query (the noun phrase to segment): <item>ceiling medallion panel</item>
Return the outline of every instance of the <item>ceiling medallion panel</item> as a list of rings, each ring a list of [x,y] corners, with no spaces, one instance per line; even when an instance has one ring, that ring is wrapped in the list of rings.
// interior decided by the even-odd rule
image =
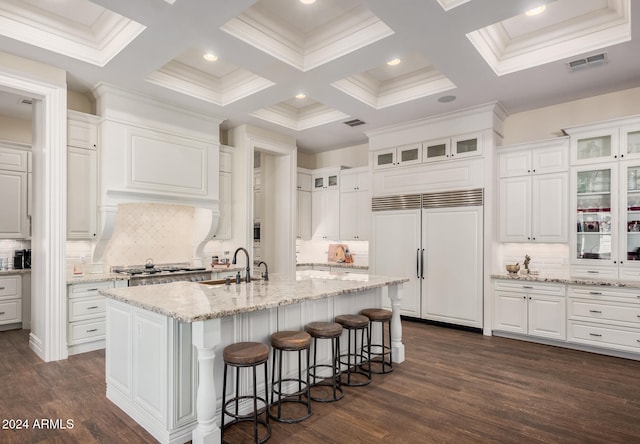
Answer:
[[[362,73],[356,74],[333,83],[332,86],[375,109],[381,109],[452,89],[456,87],[453,83],[437,70],[421,55],[413,55],[402,59],[401,63],[391,66],[387,64]]]
[[[297,99],[288,100],[267,108],[264,108],[251,113],[251,116],[297,131],[300,131],[351,117],[343,113],[307,97],[303,100]]]
[[[0,35],[102,67],[120,52],[144,30],[145,26],[86,0],[67,0],[64,4],[42,0],[3,0],[0,4]]]
[[[468,38],[476,49],[498,76],[526,69],[547,63],[590,52],[631,40],[630,0],[564,0],[547,3],[544,13],[531,17],[525,13],[467,34]]]
[[[438,2],[442,7],[445,11],[447,11],[461,5],[470,1],[472,0],[438,0]]]
[[[253,6],[223,25],[221,30],[302,71],[307,71],[394,34],[394,31],[361,4],[360,0],[335,0],[306,5],[288,0],[261,0]]]

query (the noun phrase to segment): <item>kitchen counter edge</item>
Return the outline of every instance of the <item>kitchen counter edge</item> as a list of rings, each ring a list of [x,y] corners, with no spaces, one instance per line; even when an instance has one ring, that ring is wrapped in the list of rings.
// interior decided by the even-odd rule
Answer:
[[[515,275],[499,273],[497,274],[492,274],[490,278],[496,279],[520,281],[539,282],[554,283],[574,285],[599,286],[621,288],[636,288],[640,289],[640,282],[628,281],[606,280],[585,279],[565,277],[545,275]]]

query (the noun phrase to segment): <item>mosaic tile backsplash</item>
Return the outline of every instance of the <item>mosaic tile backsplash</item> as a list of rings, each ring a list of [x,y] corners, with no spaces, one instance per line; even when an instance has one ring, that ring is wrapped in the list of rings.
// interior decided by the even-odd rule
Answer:
[[[197,241],[193,239],[195,208],[190,206],[162,204],[140,203],[118,205],[118,209],[114,231],[105,251],[104,262],[106,266],[121,265],[137,265],[144,264],[149,257],[156,263],[190,262],[194,253]]]

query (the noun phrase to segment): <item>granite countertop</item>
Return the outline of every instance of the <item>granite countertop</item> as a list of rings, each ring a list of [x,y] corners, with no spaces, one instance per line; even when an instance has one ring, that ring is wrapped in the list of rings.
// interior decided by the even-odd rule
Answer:
[[[249,283],[209,285],[191,282],[177,282],[165,284],[102,290],[100,293],[106,297],[186,322],[192,322],[255,311],[312,300],[342,295],[407,282],[408,278],[310,270],[297,272],[295,281],[289,280],[285,275],[272,274],[269,281],[255,280]]]
[[[90,283],[102,282],[107,281],[124,280],[128,280],[128,276],[116,273],[87,273],[79,275],[75,275],[71,273],[67,273],[67,284]]]
[[[565,276],[549,275],[528,275],[501,273],[495,273],[490,276],[494,279],[499,279],[523,281],[567,284],[597,286],[605,286],[621,288],[640,288],[640,282],[628,281],[587,279],[581,278],[573,278]]]
[[[31,273],[31,269],[11,269],[7,270],[1,270],[0,273],[0,277],[4,276],[15,275],[20,275],[29,274]]]
[[[303,263],[301,262],[296,264],[296,266],[320,266],[336,268],[349,268],[356,269],[367,270],[370,268],[366,265],[362,265],[351,263],[326,262],[315,262]]]

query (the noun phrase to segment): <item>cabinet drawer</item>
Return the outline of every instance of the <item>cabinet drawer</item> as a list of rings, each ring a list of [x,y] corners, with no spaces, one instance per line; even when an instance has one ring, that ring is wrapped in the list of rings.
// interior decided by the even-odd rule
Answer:
[[[0,324],[6,324],[18,322],[22,322],[22,306],[21,308],[22,300],[11,300],[9,301],[4,301],[0,302]]]
[[[586,298],[597,301],[614,301],[630,303],[636,303],[640,304],[640,289],[625,289],[613,287],[595,286],[569,286],[568,293],[569,297]]]
[[[107,281],[103,282],[99,282],[78,284],[73,284],[69,286],[69,290],[68,292],[69,298],[100,296],[99,291],[103,289],[107,289],[115,287],[113,281]]]
[[[494,281],[494,288],[497,290],[523,292],[532,292],[549,295],[561,296],[565,296],[565,284],[544,283],[528,281],[508,280],[498,279]]]
[[[618,269],[615,267],[591,266],[575,265],[571,265],[571,276],[583,278],[588,279],[601,279],[618,280]]]
[[[105,337],[105,329],[106,323],[104,319],[103,320],[75,322],[69,324],[68,333],[68,340],[70,344],[85,342],[103,338]]]
[[[69,300],[69,321],[75,321],[92,318],[99,316],[104,316],[106,303],[104,297],[99,297],[95,298],[77,298]]]
[[[640,328],[640,307],[635,307],[621,304],[611,303],[602,303],[595,301],[574,299],[569,302],[569,316],[572,318],[584,318],[592,320],[599,320],[607,322],[611,321],[616,322],[624,322],[632,325],[637,324]]]
[[[0,278],[0,299],[8,299],[21,298],[21,276],[14,275],[16,276],[8,276]]]
[[[640,352],[640,330],[631,328],[607,326],[577,321],[570,321],[568,326],[569,340],[571,342],[598,346],[621,350],[636,352]]]
[[[28,151],[19,150],[10,148],[0,147],[0,169],[7,170],[25,172],[27,171]]]

